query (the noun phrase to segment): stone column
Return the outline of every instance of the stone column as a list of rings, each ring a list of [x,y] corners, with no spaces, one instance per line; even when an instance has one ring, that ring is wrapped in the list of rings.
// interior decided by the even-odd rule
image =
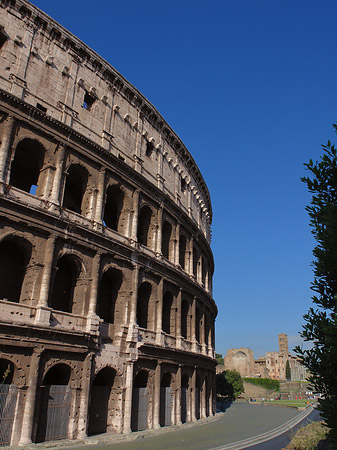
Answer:
[[[206,405],[207,397],[206,380],[205,377],[202,386],[202,388],[200,397],[200,417],[202,418],[206,418]]]
[[[182,340],[181,331],[181,318],[182,298],[182,290],[180,287],[179,292],[177,298],[176,325],[176,345],[179,350],[181,347]]]
[[[2,140],[0,146],[0,183],[8,184],[7,176],[8,172],[8,165],[10,157],[11,145],[14,129],[15,124],[15,120],[13,116],[8,116],[5,121],[3,131]],[[2,191],[4,186],[1,186]]]
[[[175,420],[174,424],[180,425],[181,423],[181,370],[182,366],[180,365],[179,365],[176,376],[176,401],[175,403],[176,407]]]
[[[56,163],[56,168],[54,176],[53,184],[50,198],[51,202],[57,205],[60,205],[60,191],[61,181],[63,173],[63,168],[65,153],[65,145],[61,143],[58,146],[57,150]]]
[[[88,411],[89,401],[89,397],[91,381],[91,369],[92,363],[93,353],[88,353],[84,361],[83,368],[81,396],[80,401],[77,439],[84,439],[87,435]]]
[[[132,294],[130,302],[131,302],[129,309],[130,313],[129,318],[129,326],[128,330],[127,341],[133,341],[138,339],[136,332],[136,322],[137,304],[138,294],[139,272],[139,266],[136,264],[134,264],[133,278],[132,283]]]
[[[189,242],[189,271],[188,271],[190,276],[193,276],[193,244],[194,240],[192,235]]]
[[[163,288],[164,280],[165,279],[161,278],[158,288],[157,310],[156,313],[157,314],[156,321],[156,343],[160,345],[162,345],[163,342],[162,337],[162,321],[163,301]]]
[[[100,261],[101,255],[97,252],[93,258],[91,280],[91,284],[89,306],[88,310],[87,325],[87,332],[91,332],[94,333],[98,331],[99,319],[96,313],[97,302],[98,294],[98,289],[100,273]]]
[[[194,367],[192,377],[192,393],[191,398],[191,421],[194,422],[197,420],[196,415],[196,388],[197,390],[196,383],[196,367]]]
[[[139,191],[135,190],[133,194],[133,207],[131,211],[130,209],[130,214],[132,215],[132,219],[130,220],[131,224],[131,228],[129,236],[131,240],[131,243],[135,243],[137,242],[138,222],[139,202]]]
[[[47,240],[44,259],[44,263],[38,304],[37,305],[37,311],[35,321],[39,323],[49,324],[50,314],[50,309],[48,306],[48,301],[50,289],[51,279],[51,275],[53,264],[54,254],[56,239],[54,235],[51,235]]]
[[[196,297],[193,297],[192,307],[191,322],[191,335],[192,347],[192,351],[196,352],[197,348],[196,343]]]
[[[153,428],[156,429],[160,428],[160,401],[161,379],[161,362],[158,361],[157,364],[155,371],[154,383],[153,410]]]
[[[163,211],[163,207],[161,206],[158,210],[157,220],[156,247],[156,254],[157,256],[161,256],[162,254],[162,229],[163,225],[162,221]]]
[[[179,253],[180,235],[180,224],[178,223],[176,224],[175,237],[175,245],[174,260],[174,264],[177,266],[179,266]]]
[[[133,383],[133,377],[134,361],[127,361],[126,374],[125,396],[124,411],[123,433],[131,433],[131,427],[132,405]]]
[[[23,416],[21,437],[18,446],[24,446],[28,445],[32,443],[32,432],[34,420],[35,407],[37,387],[39,372],[40,359],[43,351],[43,349],[36,347],[33,351],[30,361],[30,369],[27,384],[28,387],[26,397]]]
[[[97,189],[97,194],[95,212],[94,219],[96,223],[102,224],[103,201],[104,196],[105,184],[105,168],[102,167],[99,172],[98,184]]]

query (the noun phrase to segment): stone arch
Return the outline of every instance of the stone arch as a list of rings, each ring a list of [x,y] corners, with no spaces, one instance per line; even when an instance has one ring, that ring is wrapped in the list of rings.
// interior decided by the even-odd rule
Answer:
[[[107,432],[108,420],[109,402],[117,373],[115,369],[109,366],[105,366],[98,371],[93,379],[90,399],[88,417],[88,434],[91,435],[103,433]]]
[[[165,333],[170,334],[172,334],[173,329],[172,324],[172,320],[171,313],[173,302],[173,296],[171,292],[172,291],[166,291],[163,297],[162,316],[162,329]]]
[[[72,369],[68,364],[62,363],[55,363],[45,373],[40,387],[39,388],[37,399],[37,428],[35,442],[41,442],[59,439],[64,439],[68,438],[68,429],[71,401],[71,391],[69,385],[72,373]],[[54,416],[57,412],[57,417]]]
[[[0,357],[0,385],[8,384],[9,385],[13,383],[15,377],[15,373],[17,369],[15,364],[9,359]]]
[[[168,220],[165,220],[163,224],[162,231],[162,237],[161,250],[164,257],[171,261],[173,260],[174,248],[174,243],[172,237],[173,226],[172,225]]]
[[[141,206],[138,218],[138,224],[137,237],[138,243],[148,247],[150,247],[151,241],[153,240],[153,236],[151,234],[151,223],[153,215],[153,210],[149,205],[145,204]]]
[[[5,365],[7,360],[12,368],[13,365],[13,375],[12,382],[16,385],[20,387],[22,387],[26,385],[26,376],[25,369],[23,368],[17,355],[5,354],[1,352],[0,353],[0,360],[6,361],[3,363],[5,366],[5,371],[9,364]],[[2,382],[1,369],[0,370],[0,383]]]
[[[39,176],[43,165],[45,153],[45,148],[37,139],[23,138],[16,146],[13,160],[11,164],[10,183],[13,186],[26,192],[34,194],[38,186]]]
[[[202,389],[202,385],[199,374],[198,373],[196,377],[195,394],[195,409],[196,419],[200,419],[201,413],[201,401]]]
[[[15,411],[17,403],[17,387],[14,383],[15,372],[17,371],[16,367],[11,360],[0,358],[0,419],[0,446],[11,445],[12,431],[14,421]]]
[[[180,234],[179,241],[179,264],[181,267],[181,268],[185,270],[186,264],[186,256],[187,240],[184,234]]]
[[[111,184],[107,187],[106,194],[104,211],[103,220],[103,224],[114,231],[121,232],[120,219],[124,204],[124,198],[125,194],[124,191],[119,184]]]
[[[116,302],[118,295],[119,290],[121,286],[123,279],[123,275],[122,271],[112,267],[110,267],[103,272],[99,285],[97,302],[96,311],[97,315],[107,323],[115,323],[115,314]]]
[[[83,265],[81,260],[75,254],[65,253],[59,258],[55,268],[53,283],[53,286],[51,290],[49,305],[53,309],[65,312],[74,312],[75,291]]]
[[[195,325],[196,341],[199,343],[201,343],[201,332],[202,318],[200,308],[198,305],[196,308]]]
[[[152,284],[146,281],[141,284],[138,289],[137,304],[137,324],[142,328],[147,328],[149,320],[149,304],[151,296],[152,290]]]
[[[20,301],[21,292],[27,266],[31,258],[32,252],[32,244],[27,240],[21,237],[13,235],[6,235],[0,242],[0,299],[6,299],[13,302],[19,303]]]
[[[83,212],[83,199],[87,186],[89,174],[87,169],[81,164],[77,163],[72,163],[67,170],[67,174],[64,191],[63,200],[63,207],[77,213],[82,214]]]
[[[139,431],[143,430],[147,428],[148,408],[148,384],[149,372],[146,370],[140,370],[136,375],[134,379],[133,388],[132,402],[131,425],[131,431]]]

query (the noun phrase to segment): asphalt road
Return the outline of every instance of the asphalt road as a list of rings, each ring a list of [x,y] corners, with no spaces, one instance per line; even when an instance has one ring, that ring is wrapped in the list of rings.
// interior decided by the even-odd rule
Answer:
[[[149,437],[140,432],[136,439],[119,442],[103,442],[99,436],[97,443],[92,442],[88,445],[72,446],[72,450],[81,450],[94,448],[96,450],[175,450],[179,449],[188,450],[208,450],[253,437],[267,432],[280,426],[297,416],[300,412],[295,409],[257,405],[245,403],[233,403],[218,419],[213,421],[195,425],[191,427],[187,426],[173,432],[162,429],[156,434]],[[254,447],[249,447],[250,450],[272,450],[271,446],[263,447],[258,446]],[[280,450],[283,444],[277,447],[278,443],[276,443],[275,450]]]

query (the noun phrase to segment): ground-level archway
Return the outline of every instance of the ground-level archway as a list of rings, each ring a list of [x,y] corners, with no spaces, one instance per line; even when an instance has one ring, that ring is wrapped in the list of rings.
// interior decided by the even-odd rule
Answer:
[[[141,370],[136,376],[134,382],[133,392],[132,399],[132,406],[131,427],[132,431],[139,431],[143,430],[147,428],[148,408],[148,372],[145,370]]]
[[[160,394],[160,426],[162,427],[171,425],[172,407],[172,400],[171,377],[171,373],[167,372],[163,376],[161,381]]]
[[[17,400],[17,386],[13,382],[15,367],[13,363],[5,359],[0,359],[0,446],[9,446],[11,443],[12,431],[14,419]]]

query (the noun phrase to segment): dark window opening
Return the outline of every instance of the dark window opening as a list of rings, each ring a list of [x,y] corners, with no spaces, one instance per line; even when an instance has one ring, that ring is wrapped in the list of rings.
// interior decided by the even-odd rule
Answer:
[[[163,298],[162,319],[162,329],[165,333],[170,334],[171,330],[171,310],[173,301],[173,297],[171,293],[172,292],[166,292]]]
[[[184,193],[186,192],[187,184],[185,179],[181,177],[180,180],[180,182],[181,192]]]
[[[206,282],[206,276],[207,270],[206,263],[204,257],[202,257],[202,284],[205,288]]]
[[[0,50],[3,47],[7,40],[7,38],[4,34],[0,33]]]
[[[47,112],[47,108],[43,106],[39,103],[37,103],[36,106],[36,108],[40,110],[45,113]]]
[[[51,296],[50,305],[53,309],[65,312],[71,312],[73,303],[74,291],[77,281],[79,274],[79,270],[77,266],[72,258],[68,256],[64,256],[60,258],[57,264],[55,277],[53,286],[53,290]]]
[[[199,344],[200,342],[200,333],[201,317],[199,308],[196,308],[195,328],[196,336],[196,340]]]
[[[183,270],[184,268],[185,270],[185,263],[186,245],[186,239],[184,235],[180,235],[179,242],[179,263]]]
[[[118,295],[119,290],[122,283],[122,273],[115,269],[110,269],[103,274],[100,284],[98,296],[97,307],[97,313],[100,318],[104,320],[104,322],[113,324],[115,321],[115,307]]]
[[[196,278],[197,280],[198,274],[198,268],[199,258],[199,254],[196,248],[197,247],[193,247],[193,274]]]
[[[151,222],[152,212],[149,206],[143,206],[140,211],[139,218],[137,238],[139,243],[145,246],[148,246],[148,239],[150,224]]]
[[[145,282],[140,285],[138,292],[137,305],[137,324],[142,328],[147,328],[148,326],[148,314],[149,302],[151,294],[152,288],[151,284],[147,282]]]
[[[84,98],[83,102],[82,107],[87,110],[90,111],[96,99],[95,97],[91,95],[87,92],[86,92],[84,96]]]
[[[148,379],[148,372],[144,370],[141,370],[136,376],[134,382],[134,388],[145,388],[147,387]]]
[[[150,158],[152,156],[154,148],[154,146],[151,142],[147,142],[146,147],[146,156]]]
[[[43,383],[44,386],[53,385],[68,385],[70,378],[71,373],[71,369],[68,365],[64,364],[58,364],[54,366],[47,372],[47,373],[44,378]]]
[[[172,227],[170,223],[166,221],[165,221],[163,226],[162,235],[162,255],[168,259],[170,258],[170,243],[171,239]]]
[[[161,382],[161,387],[170,387],[171,383],[171,374],[168,372],[166,372],[163,376]]]
[[[79,165],[75,164],[75,165],[70,166],[66,180],[63,203],[63,207],[75,212],[81,214],[82,210],[82,204],[83,196],[86,188],[88,177],[88,171]]]
[[[118,225],[121,212],[123,207],[124,193],[118,186],[114,185],[115,186],[109,186],[107,190],[106,201],[105,205],[104,212],[103,224],[113,230],[118,231]]]
[[[109,367],[105,367],[99,371],[95,377],[93,382],[93,386],[103,386],[112,387],[114,383],[115,375],[116,377],[116,372],[113,368]]]
[[[186,340],[188,336],[188,321],[189,305],[187,301],[188,300],[183,300],[182,304],[181,317],[181,334]]]
[[[43,165],[44,155],[44,148],[38,141],[26,138],[22,140],[17,146],[15,151],[15,155],[11,165],[10,185],[29,193],[35,193],[41,169]],[[35,188],[31,189],[33,185]]]
[[[10,241],[3,241],[0,245],[0,299],[6,299],[13,302],[19,303],[23,281],[26,269],[26,263],[23,252],[18,247],[16,244]]]

